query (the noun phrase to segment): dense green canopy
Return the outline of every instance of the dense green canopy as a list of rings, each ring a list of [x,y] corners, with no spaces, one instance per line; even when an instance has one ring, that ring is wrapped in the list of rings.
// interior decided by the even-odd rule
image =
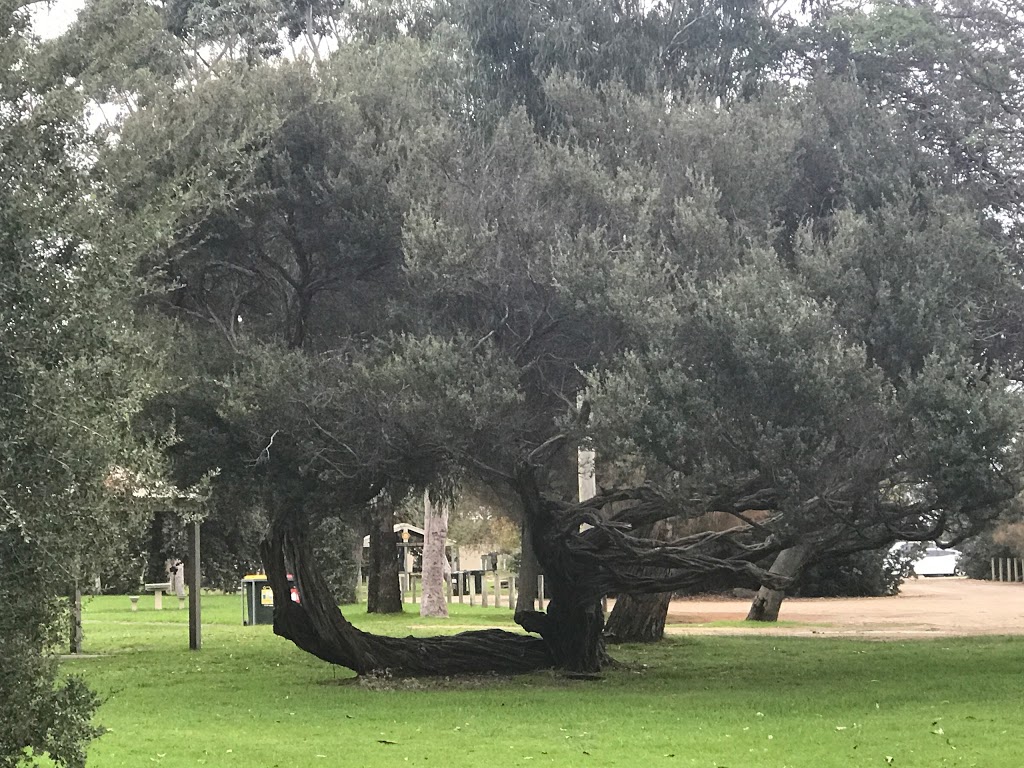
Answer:
[[[117,451],[91,449],[94,434],[164,435],[173,478],[188,484],[214,471],[211,521],[259,509],[271,521],[261,550],[272,581],[294,570],[304,602],[279,609],[275,630],[322,658],[363,671],[387,668],[414,673],[476,669],[473,648],[484,648],[507,670],[549,665],[593,673],[603,664],[601,596],[737,583],[783,588],[792,574],[768,573],[774,554],[800,551],[809,559],[886,545],[899,538],[962,537],[983,526],[1015,497],[1019,486],[1020,186],[1021,25],[1012,10],[993,0],[809,5],[798,18],[763,2],[599,2],[592,0],[220,4],[95,0],[32,70],[58,84],[38,98],[61,106],[44,146],[27,127],[45,116],[21,100],[35,85],[5,75],[5,157],[42,174],[4,187],[3,258],[17,258],[28,303],[4,300],[22,346],[3,346],[12,374],[3,430],[32,458],[57,455],[45,442],[63,436],[59,465],[83,480],[73,484],[42,457],[2,475],[12,546],[26,546],[13,493],[44,477],[52,497],[102,481]],[[310,530],[326,522],[358,527],[364,515],[427,489],[443,497],[470,480],[516,498],[554,594],[548,613],[520,615],[533,640],[486,633],[416,647],[361,634],[339,612],[310,552]],[[156,327],[168,374],[140,417],[125,330]],[[666,542],[647,537],[650,524],[710,513],[734,515],[736,529]],[[598,450],[600,494],[588,503],[575,502],[575,445]],[[106,121],[87,137],[71,94],[102,100]],[[32,50],[16,31],[4,51],[12,61]],[[70,432],[49,411],[87,426]],[[43,522],[63,515],[28,505]],[[54,316],[82,326],[68,334]]]
[[[143,510],[128,500],[136,472],[151,467],[151,459],[130,439],[128,419],[150,392],[143,341],[134,333],[131,306],[138,289],[124,251],[97,249],[104,207],[93,195],[87,171],[92,146],[83,122],[83,103],[75,90],[49,80],[28,30],[25,12],[8,2],[0,3],[0,605],[0,765],[19,765],[23,750],[49,753],[60,765],[82,765],[85,742],[97,732],[90,719],[96,697],[76,678],[58,680],[51,652],[68,644],[66,609],[58,599],[95,573],[117,544],[117,534],[136,528]]]

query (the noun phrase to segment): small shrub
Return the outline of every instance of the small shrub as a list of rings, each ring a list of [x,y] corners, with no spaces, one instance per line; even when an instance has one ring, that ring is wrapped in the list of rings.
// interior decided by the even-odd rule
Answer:
[[[792,594],[804,597],[860,597],[893,595],[898,593],[904,579],[909,575],[916,553],[915,548],[900,547],[891,551],[887,548],[827,557],[812,564],[805,570]]]

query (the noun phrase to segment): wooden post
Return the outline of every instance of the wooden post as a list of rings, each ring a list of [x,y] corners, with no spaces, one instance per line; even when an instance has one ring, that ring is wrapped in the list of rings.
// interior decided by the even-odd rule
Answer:
[[[188,549],[189,558],[192,566],[189,573],[189,593],[188,597],[189,611],[189,648],[194,651],[201,650],[201,557],[200,524],[197,520],[189,524]]]
[[[481,573],[481,607],[488,607],[488,589],[487,572],[485,571]]]
[[[996,581],[996,560],[994,557],[990,559],[991,573],[991,577],[992,581]]]
[[[999,558],[998,561],[999,579],[1000,583],[1004,581],[1004,566],[1005,558]]]
[[[1014,566],[1014,581],[1020,581],[1021,560],[1015,558],[1013,562]]]
[[[70,620],[69,633],[69,652],[72,654],[80,654],[82,651],[82,639],[81,592],[77,579],[73,585],[69,593]]]
[[[509,608],[514,611],[516,599],[515,590],[515,583],[516,575],[509,573]]]
[[[537,609],[539,611],[544,611],[544,575],[542,574],[538,576],[538,586]]]
[[[416,604],[417,600],[417,596],[416,581],[414,574],[410,574],[409,579],[411,595],[411,602]]]

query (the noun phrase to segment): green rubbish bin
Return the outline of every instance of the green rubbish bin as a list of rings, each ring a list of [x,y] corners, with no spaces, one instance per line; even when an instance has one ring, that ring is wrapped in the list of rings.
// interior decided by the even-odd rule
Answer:
[[[248,574],[243,578],[241,583],[243,599],[243,625],[249,626],[257,624],[272,624],[274,599],[273,591],[266,576],[261,574]]]
[[[248,574],[243,578],[241,583],[243,599],[243,625],[248,626],[259,624],[273,624],[274,600],[275,596],[267,578],[264,574]],[[293,578],[289,574],[290,598],[298,603],[298,595]]]
[[[263,573],[249,573],[242,581],[242,624],[247,627],[257,624],[273,624],[273,591],[268,580]],[[288,576],[289,598],[295,602],[299,602],[299,591],[295,584],[295,578],[290,572]]]

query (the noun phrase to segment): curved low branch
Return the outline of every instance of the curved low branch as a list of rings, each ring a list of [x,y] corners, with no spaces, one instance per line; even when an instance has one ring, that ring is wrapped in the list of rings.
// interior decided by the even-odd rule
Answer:
[[[290,564],[302,603],[279,599],[275,601],[274,632],[324,661],[346,667],[360,674],[387,672],[399,676],[445,675],[492,673],[512,674],[553,667],[553,660],[543,639],[494,629],[466,632],[451,636],[397,638],[366,633],[351,624],[336,605],[329,587],[313,564],[301,540],[292,532],[276,530],[261,545],[261,552],[269,581],[275,595],[289,595],[288,568]]]

